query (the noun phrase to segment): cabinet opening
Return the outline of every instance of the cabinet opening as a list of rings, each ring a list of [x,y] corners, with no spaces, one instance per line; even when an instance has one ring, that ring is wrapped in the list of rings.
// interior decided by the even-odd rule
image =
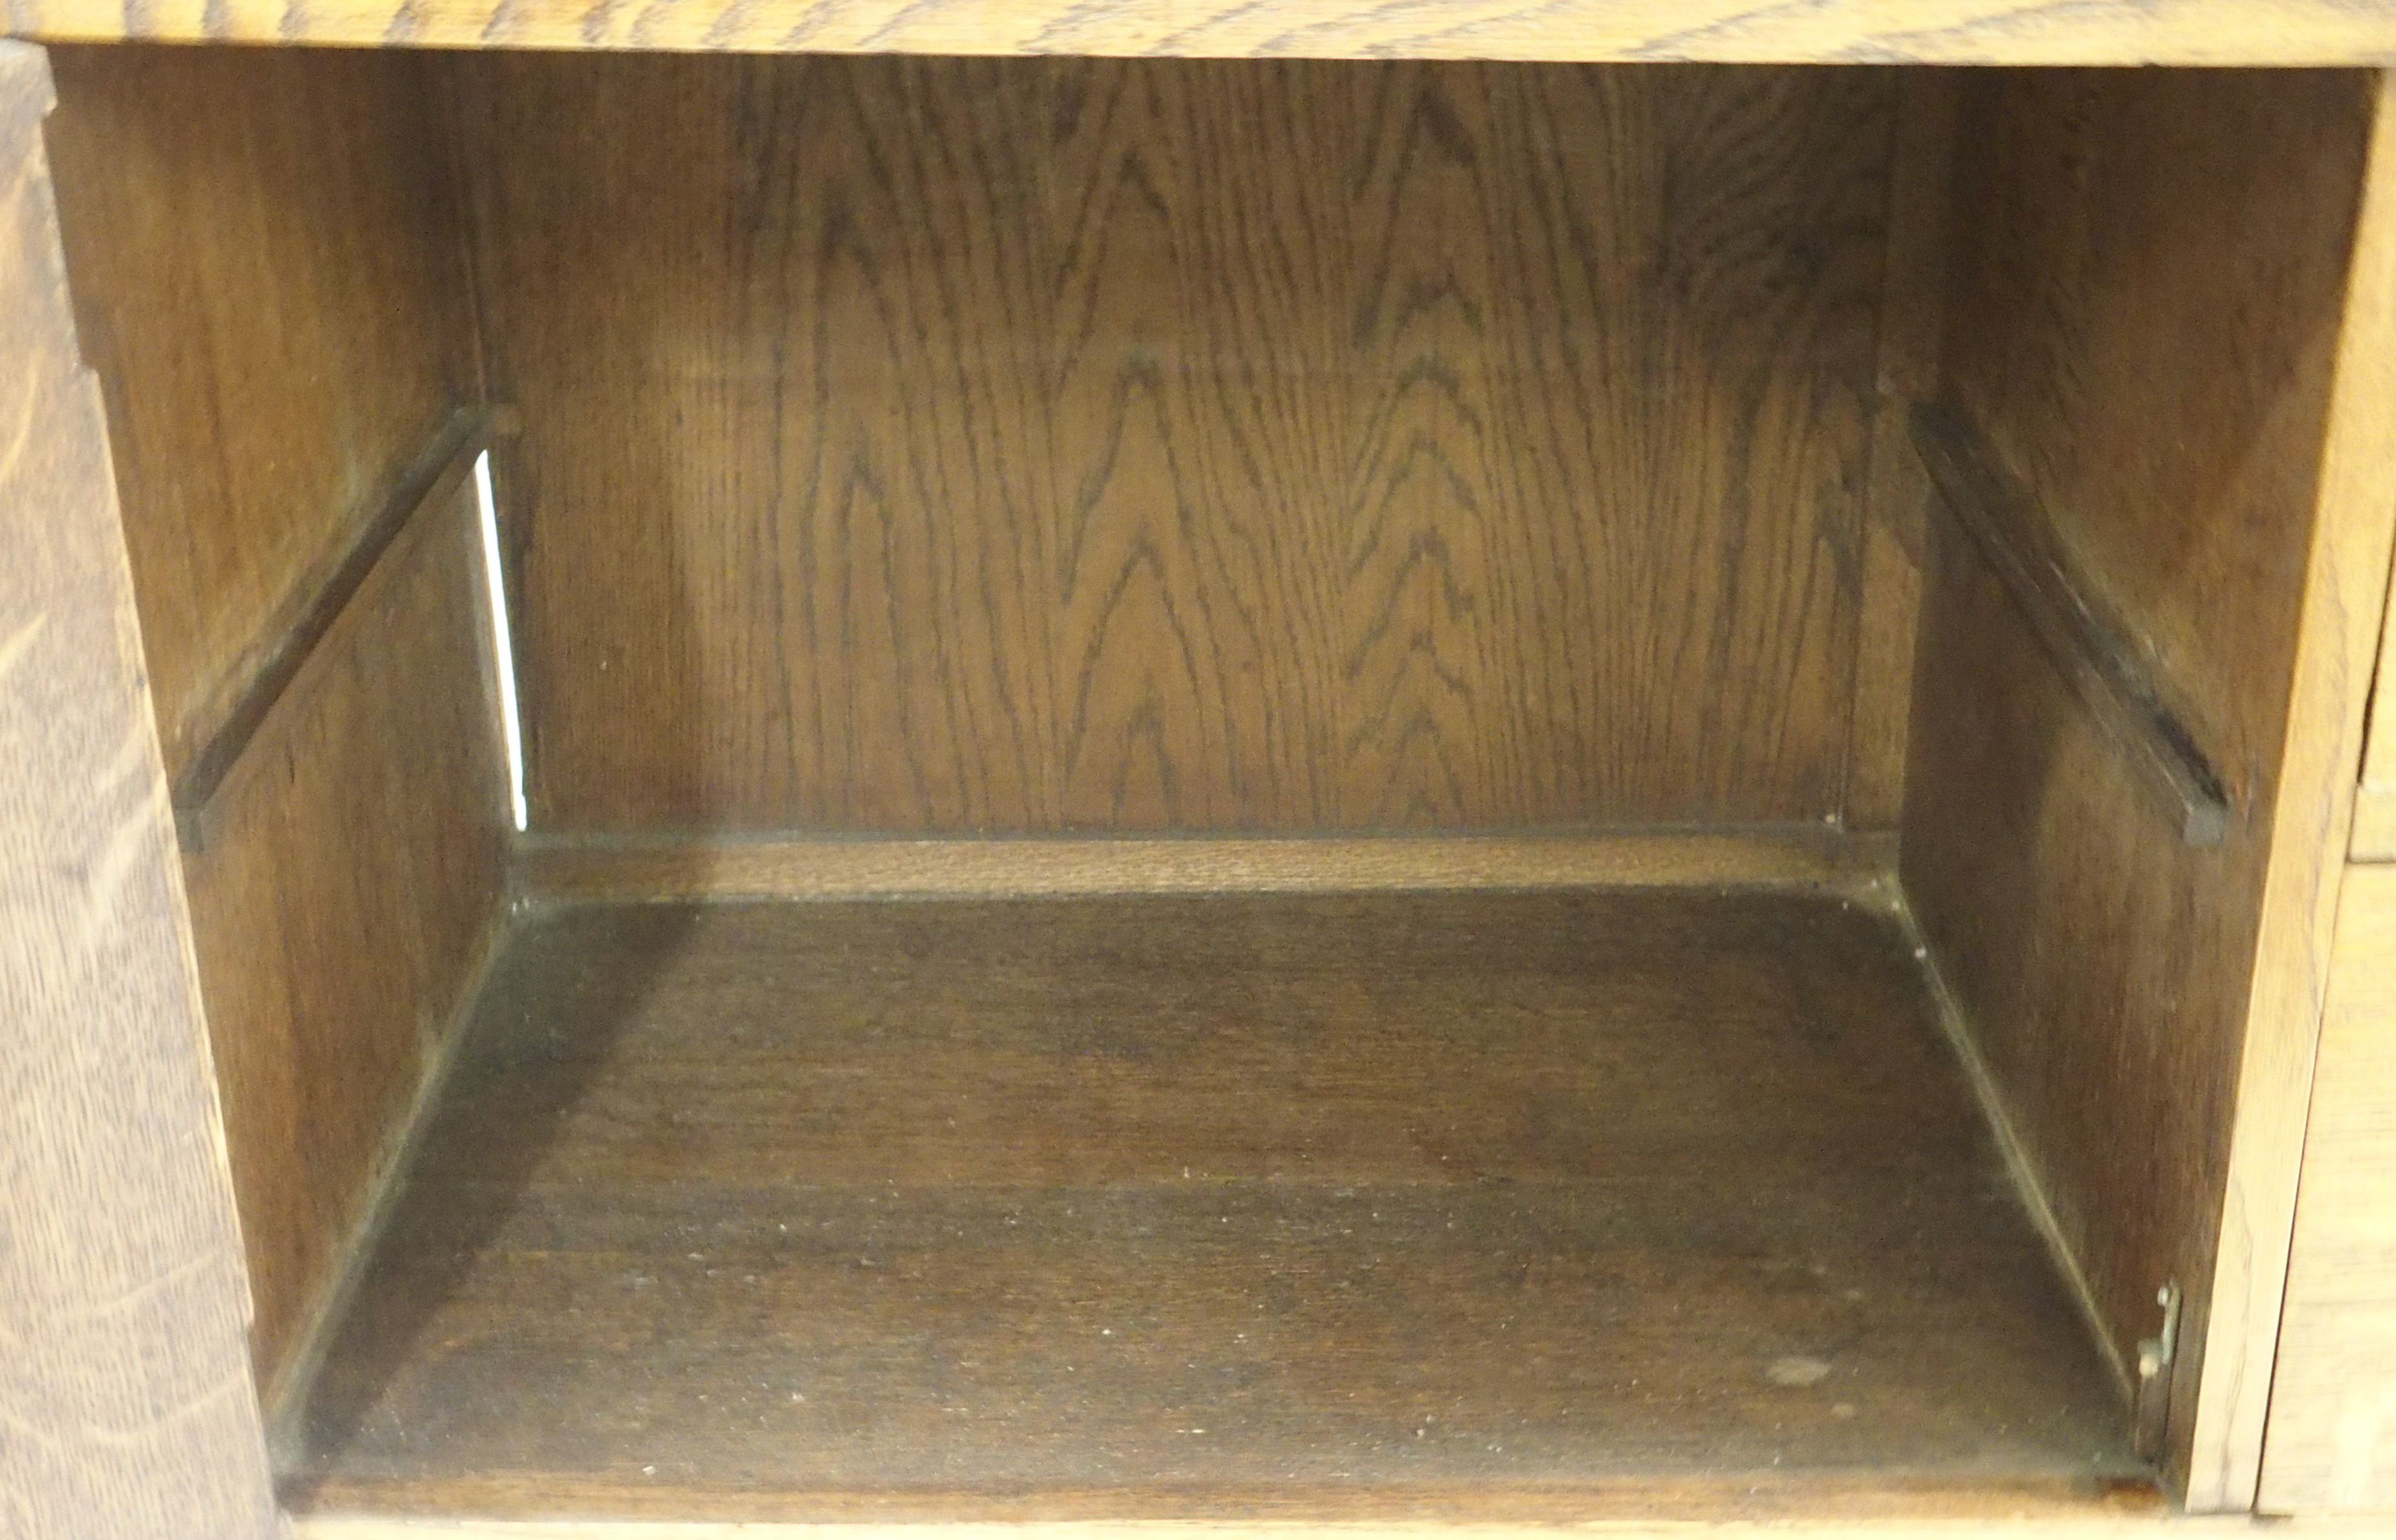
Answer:
[[[950,1520],[1960,1514],[2203,1502],[2240,1445],[2244,1264],[2220,1244],[2246,1046],[2278,997],[2270,859],[2375,92],[2363,73],[274,51],[59,46],[48,141],[84,350],[103,388],[249,1263],[257,1368],[296,1511],[497,1517]]]

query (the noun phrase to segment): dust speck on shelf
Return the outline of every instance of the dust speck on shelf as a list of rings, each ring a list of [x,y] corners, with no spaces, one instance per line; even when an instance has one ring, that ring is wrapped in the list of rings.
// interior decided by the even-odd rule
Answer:
[[[1785,1387],[1799,1387],[1815,1385],[1830,1375],[1831,1365],[1821,1360],[1804,1356],[1792,1355],[1777,1359],[1767,1369],[1766,1377],[1774,1384]]]

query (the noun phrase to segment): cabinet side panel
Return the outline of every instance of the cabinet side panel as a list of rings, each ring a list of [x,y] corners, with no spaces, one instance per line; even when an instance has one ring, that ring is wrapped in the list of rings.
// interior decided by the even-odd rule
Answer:
[[[2258,1506],[2270,1513],[2396,1512],[2396,866],[2356,865],[2344,877],[2327,1004],[2319,1049]]]
[[[33,1540],[176,1534],[260,1540],[277,1532],[256,1401],[243,1350],[244,1276],[202,1029],[164,778],[146,691],[98,392],[77,358],[39,128],[49,88],[37,49],[0,45],[0,1528]]]
[[[1958,531],[1943,523],[1918,679],[1902,851],[1904,879],[2121,1360],[2163,1323],[2156,1291],[2176,1281],[2186,1296],[2165,1462],[2196,1507],[2247,1506],[2260,1431],[2259,1409],[2293,1188],[2303,1082],[2255,1072],[2311,1043],[2301,982],[2309,943],[2306,852],[2320,837],[2318,744],[2293,745],[2292,710],[2350,726],[2360,698],[2339,698],[2341,661],[2306,641],[2344,602],[2316,567],[2316,512],[2336,499],[2323,462],[2374,85],[2364,74],[2046,72],[1981,77],[1967,84],[1959,144],[1959,213],[1940,392],[2037,501],[2079,575],[2127,630],[2140,664],[2229,788],[2231,829],[2216,849],[2185,846]]]
[[[470,332],[446,153],[415,60],[392,54],[121,47],[56,50],[60,105],[49,126],[71,272],[87,352],[106,391],[126,529],[169,778],[177,780],[225,723],[348,549],[372,521],[450,407],[470,393]]]
[[[428,468],[458,460],[459,405],[479,392],[453,139],[424,61],[407,55],[129,47],[61,50],[60,108],[50,124],[75,303],[110,410],[133,578],[186,853],[193,930],[255,1304],[256,1374],[273,1401],[327,1292],[497,914],[505,823],[486,664],[480,558],[455,462],[426,494]]]
[[[505,860],[504,784],[484,678],[482,562],[469,491],[421,508],[293,682],[220,794],[206,847],[186,856],[192,911],[256,1303],[253,1340],[260,1383],[278,1404],[298,1352],[325,1305],[439,1050],[478,974],[499,908]]]
[[[1096,60],[760,60],[495,56],[462,62],[495,389],[520,404],[526,430],[503,488],[517,537],[534,823],[559,831],[732,829],[904,832],[1314,830],[1828,818],[1840,807],[1895,79],[1870,72]]]

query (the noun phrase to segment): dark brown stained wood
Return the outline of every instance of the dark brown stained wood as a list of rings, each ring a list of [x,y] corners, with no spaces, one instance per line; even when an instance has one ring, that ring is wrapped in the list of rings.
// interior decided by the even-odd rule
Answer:
[[[485,665],[481,556],[469,490],[453,487],[446,502],[410,522],[302,666],[218,794],[206,847],[185,857],[193,920],[257,1311],[252,1335],[258,1377],[273,1401],[312,1316],[323,1304],[444,1032],[453,1026],[495,924],[504,881],[506,799]]]
[[[385,507],[363,528],[326,575],[323,586],[309,593],[292,628],[257,658],[258,667],[217,732],[202,744],[171,790],[180,837],[187,850],[205,845],[212,800],[282,696],[380,558],[412,518],[441,519],[454,515],[475,458],[488,444],[486,414],[476,408],[459,408],[414,458]]]
[[[1924,402],[1911,415],[1914,444],[1947,513],[1999,578],[2046,652],[2188,844],[2216,846],[2226,835],[2230,815],[2220,777],[2166,701],[2166,686],[2148,677],[2133,646],[2084,584],[2035,497],[1996,464],[1976,429],[1944,403]]]
[[[2314,847],[2336,816],[2332,743],[2352,724],[2362,678],[2331,640],[2374,558],[2385,583],[2385,488],[2322,472],[2333,374],[2373,98],[2368,77],[2333,74],[2032,72],[1968,79],[1959,135],[1957,259],[1948,300],[1942,392],[1983,428],[1993,457],[2034,493],[2089,587],[2127,624],[2153,674],[2175,681],[2190,731],[2213,750],[2233,813],[2218,849],[2188,848],[2058,674],[1997,581],[1950,536],[1926,597],[1901,854],[1903,879],[2122,1359],[2160,1325],[2156,1289],[2176,1281],[2187,1298],[2170,1420],[2168,1474],[2199,1510],[2250,1504],[2314,1019],[2305,991],[2324,967],[2312,938]]]
[[[1865,522],[1858,553],[1857,632],[1842,821],[1851,830],[1881,830],[1896,829],[1901,818],[1929,487],[1908,437],[1910,405],[1936,388],[1952,209],[1954,139],[1959,81],[1952,70],[1915,69],[1901,73],[1894,138]]]
[[[0,1526],[15,1540],[128,1540],[167,1534],[263,1540],[278,1532],[258,1409],[243,1350],[244,1274],[204,1042],[161,761],[147,696],[98,389],[78,358],[40,128],[50,89],[39,50],[0,41]]]
[[[418,61],[397,55],[142,47],[55,49],[60,104],[48,127],[83,346],[107,393],[113,453],[169,777],[182,778],[206,741],[227,724],[456,403],[473,395],[471,332],[448,152],[430,111]]]
[[[2396,53],[2396,7],[2377,0],[1431,0],[1393,7],[1327,0],[1210,0],[1165,6],[1130,0],[1013,0],[1004,5],[921,4],[916,0],[10,0],[0,20],[26,37],[565,48],[734,49],[757,51],[1233,56],[2010,64],[2378,64]]]
[[[1838,900],[1785,895],[1578,894],[584,906],[533,922],[499,963],[370,1269],[309,1402],[310,1454],[289,1489],[301,1510],[653,1517],[1328,1516],[1383,1500],[1425,1516],[1787,1510],[1872,1474],[1882,1504],[2044,1505],[2097,1498],[2131,1473],[2123,1408],[2020,1208],[1893,924]]]
[[[760,897],[1005,896],[1206,892],[1312,892],[1671,886],[1805,888],[1885,901],[1895,878],[1896,841],[1888,835],[1851,835],[1816,825],[1784,829],[1622,832],[1602,835],[1451,835],[1290,838],[829,840],[545,839],[519,840],[512,873],[516,891],[528,899]]]
[[[1839,809],[1894,78],[1866,72],[1231,62],[486,57],[459,60],[496,392],[522,404],[526,427],[500,491],[515,542],[535,821],[558,831],[737,829],[899,832],[1307,830],[1822,819]]]

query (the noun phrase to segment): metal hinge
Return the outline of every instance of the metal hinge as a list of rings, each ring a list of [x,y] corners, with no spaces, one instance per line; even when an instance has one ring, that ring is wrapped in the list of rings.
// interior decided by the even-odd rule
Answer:
[[[2160,1288],[2156,1299],[2163,1313],[2160,1334],[2139,1342],[2133,1447],[2139,1457],[2150,1461],[2162,1460],[2165,1449],[2172,1397],[2173,1377],[2181,1309],[2181,1290],[2175,1281]]]

